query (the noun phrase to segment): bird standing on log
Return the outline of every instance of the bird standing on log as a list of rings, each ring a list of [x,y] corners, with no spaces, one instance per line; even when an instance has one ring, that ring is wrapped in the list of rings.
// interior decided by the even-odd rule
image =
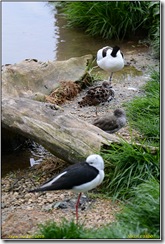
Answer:
[[[112,48],[108,46],[106,46],[99,50],[98,49],[97,56],[97,63],[100,68],[112,74],[110,75],[109,79],[110,84],[111,83],[113,72],[115,72],[121,70],[124,66],[124,58],[123,54],[118,46],[116,46]]]
[[[91,154],[93,155],[88,156],[86,160],[83,162],[78,163],[70,166],[65,169],[58,175],[54,177],[48,181],[40,187],[29,191],[30,193],[46,191],[65,190],[71,190],[75,192],[79,192],[78,201],[77,199],[76,208],[76,219],[78,223],[78,208],[82,192],[86,192],[96,187],[101,184],[104,178],[104,163],[103,158],[99,155],[95,154]]]

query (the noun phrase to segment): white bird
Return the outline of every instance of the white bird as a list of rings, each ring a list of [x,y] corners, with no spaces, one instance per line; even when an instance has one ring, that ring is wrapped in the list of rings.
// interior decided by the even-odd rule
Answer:
[[[85,162],[81,162],[70,166],[65,169],[58,175],[54,177],[48,181],[40,187],[29,191],[30,192],[50,191],[59,190],[71,190],[75,192],[79,192],[80,193],[76,204],[76,218],[78,223],[78,208],[82,192],[86,192],[96,187],[101,184],[104,178],[104,163],[103,158],[99,155],[95,154],[91,154],[93,155],[88,156]]]
[[[114,72],[121,70],[124,66],[124,58],[123,54],[118,46],[116,46],[112,48],[108,46],[106,46],[99,50],[98,49],[97,56],[97,63],[100,68],[110,73],[111,73],[109,80],[111,84],[111,81],[113,73]]]

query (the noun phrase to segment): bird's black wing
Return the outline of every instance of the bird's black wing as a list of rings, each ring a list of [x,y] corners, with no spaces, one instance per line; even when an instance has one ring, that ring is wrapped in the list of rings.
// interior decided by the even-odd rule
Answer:
[[[80,185],[88,182],[93,180],[98,174],[99,172],[96,168],[89,165],[88,163],[84,162],[82,163],[80,163],[72,165],[67,168],[60,173],[60,174],[48,181],[39,188],[29,191],[32,192],[47,191],[58,190],[67,190],[71,189],[75,186],[79,186]],[[59,178],[58,179],[53,181],[56,177],[58,177],[59,175]]]

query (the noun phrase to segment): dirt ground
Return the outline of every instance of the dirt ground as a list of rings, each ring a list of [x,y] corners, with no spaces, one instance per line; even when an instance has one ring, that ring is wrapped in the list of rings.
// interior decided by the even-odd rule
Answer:
[[[11,172],[2,179],[2,229],[1,233],[3,239],[20,239],[31,238],[38,228],[38,223],[43,223],[48,220],[52,220],[60,223],[64,216],[68,220],[75,219],[75,204],[77,195],[69,191],[61,191],[31,194],[26,191],[33,188],[35,184],[39,185],[49,178],[53,174],[58,172],[62,167],[67,166],[64,162],[60,161],[54,157],[49,162],[42,164],[41,168],[30,168],[20,172],[13,173]],[[125,53],[126,61],[126,65],[122,71],[114,74],[112,81],[112,85],[115,91],[115,99],[111,101],[108,105],[98,107],[98,116],[110,113],[116,108],[123,108],[123,103],[132,100],[134,97],[142,94],[141,86],[144,85],[149,78],[149,71],[151,67],[158,68],[159,64],[158,60],[153,59],[149,50],[145,48],[145,51],[137,52],[138,51]],[[110,199],[104,199],[98,194],[98,190],[94,190],[87,198],[82,197],[79,213],[79,221],[89,228],[98,227],[111,222],[115,221],[115,213],[120,210],[120,206],[118,202],[114,202]],[[87,121],[90,123],[96,118],[95,107],[87,107],[81,108],[78,106],[78,102],[85,93],[87,88],[71,101],[67,101],[62,107],[62,108],[76,117]],[[127,125],[118,132],[115,133],[129,140],[130,134],[128,122]],[[100,84],[102,82],[97,80],[94,85]],[[104,73],[104,76],[108,78],[108,74]],[[98,75],[100,70],[97,68]]]

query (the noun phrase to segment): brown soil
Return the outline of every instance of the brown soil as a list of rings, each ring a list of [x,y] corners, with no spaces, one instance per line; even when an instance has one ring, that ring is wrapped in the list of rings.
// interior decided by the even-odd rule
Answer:
[[[28,190],[34,188],[34,183],[41,184],[51,176],[60,171],[62,167],[67,166],[65,162],[60,161],[54,157],[54,158],[41,166],[31,168],[24,171],[14,173],[10,173],[2,179],[2,238],[9,239],[31,238],[32,234],[38,229],[38,224],[43,223],[48,220],[53,220],[60,223],[63,217],[69,220],[75,219],[75,209],[76,195],[68,191],[61,191],[42,193],[27,193]],[[110,102],[110,104],[104,106],[100,106],[98,110],[98,116],[104,115],[111,112],[116,108],[123,108],[123,102],[126,102],[143,93],[141,87],[149,78],[148,72],[149,68],[159,66],[158,60],[154,60],[148,52],[135,53],[137,52],[125,53],[126,61],[126,65],[122,71],[114,74],[112,84],[115,91],[115,99]],[[114,221],[115,219],[115,214],[120,208],[119,204],[108,199],[100,198],[100,196],[95,189],[93,194],[89,197],[89,201],[81,204],[79,211],[79,221],[84,223],[86,227],[98,227]],[[71,101],[67,101],[64,105],[60,105],[63,109],[77,117],[91,123],[96,116],[95,113],[95,106],[79,108],[78,103],[84,95],[87,89],[87,88],[81,92]],[[127,126],[121,129],[117,134],[118,134],[126,139],[130,138],[129,124]],[[97,81],[94,85],[100,84],[103,81]],[[102,73],[105,77],[109,76],[106,73]],[[62,202],[65,207],[60,207]],[[100,69],[97,69],[99,74]]]

